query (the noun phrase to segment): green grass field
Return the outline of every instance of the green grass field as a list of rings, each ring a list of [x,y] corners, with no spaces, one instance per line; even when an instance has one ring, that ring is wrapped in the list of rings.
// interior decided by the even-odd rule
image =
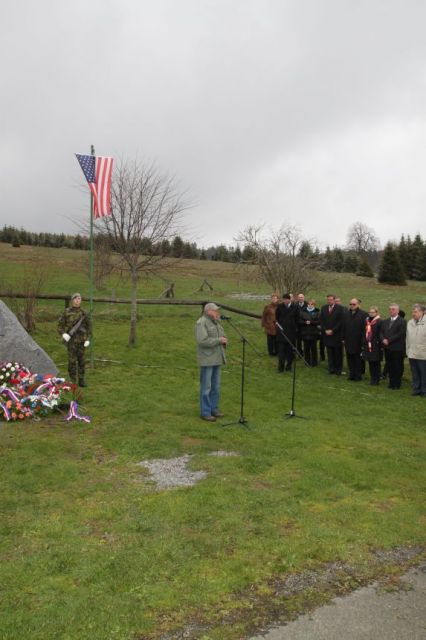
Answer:
[[[192,637],[206,640],[243,638],[275,615],[289,617],[331,594],[309,591],[286,598],[273,586],[291,575],[341,562],[354,568],[335,588],[348,588],[383,573],[397,573],[403,569],[390,561],[379,567],[373,551],[412,547],[425,549],[425,400],[411,397],[407,365],[401,393],[329,377],[324,365],[313,371],[298,365],[296,413],[308,419],[285,419],[291,404],[291,376],[276,376],[274,361],[265,354],[265,341],[257,320],[235,315],[234,322],[260,354],[247,347],[245,413],[250,427],[209,425],[198,418],[198,380],[193,331],[199,307],[140,306],[137,348],[128,348],[129,308],[124,305],[95,305],[95,367],[89,369],[81,406],[93,419],[92,424],[65,423],[60,415],[38,422],[0,424],[1,476],[0,561],[0,639],[138,640],[179,638],[179,629],[194,629]],[[1,288],[18,289],[34,267],[47,273],[45,292],[63,294],[78,290],[87,295],[87,253],[0,245]],[[251,270],[213,262],[181,261],[172,272],[177,298],[206,299],[206,294],[194,293],[205,276],[215,286],[211,299],[260,313],[264,302],[230,299],[232,293],[270,293]],[[386,287],[366,279],[340,274],[322,274],[314,295],[320,305],[330,289],[347,301],[353,294],[362,298],[364,308],[376,303],[384,311],[395,300],[408,312],[413,302],[426,299],[424,282],[401,288]],[[151,458],[168,458],[191,453],[190,469],[207,471],[207,477],[191,488],[157,491],[139,462]],[[229,325],[229,360],[222,377],[222,409],[229,420],[239,419],[240,405],[241,341]],[[66,373],[66,356],[55,327],[64,303],[52,300],[38,304],[36,339]],[[157,297],[165,285],[159,278],[142,279],[138,297]],[[129,285],[112,278],[97,295],[129,295]],[[213,457],[208,454],[220,450],[237,452],[237,457]],[[3,300],[16,309],[21,303]]]

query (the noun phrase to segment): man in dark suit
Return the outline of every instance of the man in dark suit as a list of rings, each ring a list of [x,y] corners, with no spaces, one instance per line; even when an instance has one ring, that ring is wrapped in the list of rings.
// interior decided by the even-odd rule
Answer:
[[[382,322],[380,334],[380,341],[384,348],[385,358],[387,371],[389,378],[389,383],[388,387],[391,389],[400,389],[403,370],[403,366],[405,353],[406,321],[399,314],[399,305],[392,303],[389,308],[390,317]]]
[[[349,371],[349,375],[348,379],[354,381],[361,381],[363,371],[361,355],[362,340],[365,330],[366,319],[368,314],[361,309],[359,299],[353,297],[349,304],[349,311],[344,313],[343,326],[343,337],[347,360]]]
[[[297,349],[301,355],[304,355],[303,348],[303,343],[298,320],[300,316],[300,312],[305,311],[307,307],[307,303],[305,299],[305,295],[302,293],[297,294],[297,301],[296,305],[298,316],[296,319],[297,323]]]
[[[290,294],[287,293],[283,295],[283,302],[278,305],[276,311],[276,321],[281,327],[277,326],[278,363],[278,372],[282,372],[285,370],[290,371],[294,356],[294,350],[297,334],[297,308],[295,304],[291,302]]]
[[[321,308],[320,317],[320,323],[325,347],[327,351],[328,369],[330,374],[342,375],[342,337],[344,313],[343,306],[335,304],[335,297],[332,293],[327,296],[327,304]]]

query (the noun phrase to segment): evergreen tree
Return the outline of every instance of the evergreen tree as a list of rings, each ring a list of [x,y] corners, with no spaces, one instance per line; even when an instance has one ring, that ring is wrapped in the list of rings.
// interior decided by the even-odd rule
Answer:
[[[398,252],[401,264],[404,270],[406,278],[411,278],[411,265],[410,252],[411,240],[409,235],[406,241],[404,234],[401,237],[400,242],[398,246]]]
[[[330,247],[327,245],[323,258],[323,269],[327,271],[331,271],[333,270],[332,257],[332,253]]]
[[[14,237],[11,244],[12,246],[13,247],[18,248],[22,245],[20,245],[19,235],[17,232]]]
[[[359,276],[371,278],[374,277],[373,271],[372,270],[366,258],[362,256],[359,260],[358,268],[355,275]]]
[[[410,254],[412,267],[411,271],[411,275],[412,279],[417,280],[421,280],[421,266],[424,244],[420,234],[416,234],[412,244]]]
[[[417,259],[416,267],[418,274],[418,280],[425,281],[426,281],[426,242],[425,242],[421,251]]]
[[[349,273],[356,273],[358,266],[358,258],[355,254],[347,252],[345,255],[344,260],[344,264],[343,271]]]
[[[238,263],[241,262],[242,257],[242,253],[240,248],[238,245],[230,251],[230,261],[234,263]]]
[[[306,240],[301,243],[300,248],[298,253],[299,257],[304,258],[308,258],[312,256],[313,254],[313,249],[309,241]]]
[[[405,274],[399,258],[399,251],[389,242],[385,247],[379,269],[378,282],[395,285],[406,285]]]
[[[181,237],[180,236],[176,236],[173,240],[171,246],[171,255],[174,257],[179,258],[183,256],[184,243]]]
[[[168,239],[165,239],[161,241],[160,246],[160,255],[165,256],[169,256],[171,252],[171,245]]]
[[[217,261],[228,262],[230,261],[230,257],[228,248],[224,245],[223,244],[217,246],[214,253],[212,257],[212,260]]]
[[[334,247],[332,251],[333,270],[337,272],[341,272],[344,270],[345,262],[345,257],[344,253],[341,248],[337,247]]]

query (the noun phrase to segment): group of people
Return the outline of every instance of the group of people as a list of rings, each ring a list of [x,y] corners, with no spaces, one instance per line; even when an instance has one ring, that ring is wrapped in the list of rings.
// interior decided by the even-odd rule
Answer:
[[[295,356],[302,356],[309,366],[318,366],[318,347],[321,359],[325,360],[326,353],[329,374],[342,375],[344,353],[346,353],[349,380],[356,382],[361,380],[368,362],[371,385],[378,385],[382,378],[388,378],[390,390],[400,389],[404,368],[404,358],[408,356],[412,377],[413,395],[426,396],[426,307],[419,303],[413,304],[411,320],[406,322],[404,313],[395,302],[389,306],[389,316],[385,319],[380,318],[378,306],[371,306],[367,312],[361,308],[361,301],[356,298],[351,298],[348,309],[341,304],[341,299],[331,293],[327,297],[327,303],[319,309],[313,299],[305,300],[304,293],[299,293],[295,300],[291,294],[285,293],[280,303],[277,294],[271,295],[271,302],[264,307],[261,323],[266,333],[268,354],[278,356],[278,372],[290,370]]]
[[[396,303],[389,304],[389,317],[382,319],[377,306],[371,306],[367,312],[363,310],[359,299],[352,298],[347,308],[343,306],[340,298],[332,294],[328,294],[326,304],[318,308],[314,299],[305,300],[304,294],[300,292],[295,300],[290,293],[285,293],[280,301],[277,294],[272,294],[270,303],[264,307],[261,322],[266,334],[268,354],[278,358],[278,372],[291,371],[295,356],[303,358],[307,364],[313,367],[317,366],[319,357],[327,362],[329,374],[342,376],[344,354],[346,353],[349,381],[361,381],[368,363],[371,385],[378,385],[381,379],[388,378],[388,387],[393,390],[400,389],[404,368],[404,359],[408,356],[412,378],[412,395],[426,397],[426,307],[418,302],[412,306],[412,318],[406,322],[404,313]],[[200,368],[200,411],[202,419],[213,423],[222,414],[219,408],[221,367],[226,361],[225,351],[228,341],[220,322],[219,307],[214,303],[207,303],[195,327],[198,361]]]
[[[321,361],[327,354],[328,373],[342,376],[344,351],[346,355],[350,381],[361,381],[368,361],[371,385],[378,385],[381,379],[387,377],[389,389],[400,390],[404,367],[404,358],[408,357],[411,370],[413,395],[426,397],[426,306],[417,302],[412,308],[412,318],[406,322],[404,313],[395,302],[389,306],[389,317],[382,319],[376,306],[370,306],[368,313],[362,309],[358,298],[352,298],[347,309],[342,305],[340,298],[329,293],[327,303],[319,309],[314,299],[305,300],[304,294],[300,292],[295,300],[290,293],[285,293],[280,302],[277,294],[272,294],[270,303],[264,307],[261,323],[266,333],[268,354],[278,357],[278,372],[290,371],[295,357],[302,357],[308,365],[315,367],[318,363],[318,348]],[[196,321],[195,331],[200,378],[200,413],[202,419],[212,422],[223,415],[219,408],[221,367],[226,361],[225,353],[228,340],[220,323],[219,306],[211,302],[205,305],[201,317]],[[81,307],[81,294],[75,293],[71,296],[70,305],[59,318],[58,331],[67,347],[68,355],[68,370],[71,381],[85,387],[85,351],[90,344],[92,330],[90,316]],[[382,371],[382,360],[386,363]]]

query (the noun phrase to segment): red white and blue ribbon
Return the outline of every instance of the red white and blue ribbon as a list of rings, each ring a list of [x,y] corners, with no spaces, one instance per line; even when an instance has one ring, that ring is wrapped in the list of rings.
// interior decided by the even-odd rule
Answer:
[[[69,422],[73,419],[75,419],[89,423],[91,422],[91,418],[88,416],[80,416],[78,412],[78,405],[77,403],[75,400],[71,401],[69,411],[65,419],[65,420]]]
[[[0,408],[3,410],[5,418],[8,422],[10,419],[10,414],[6,406],[5,405],[0,403]]]
[[[21,400],[21,394],[18,393],[13,391],[4,385],[0,389],[0,394],[7,397],[8,398],[14,402],[20,402]]]

